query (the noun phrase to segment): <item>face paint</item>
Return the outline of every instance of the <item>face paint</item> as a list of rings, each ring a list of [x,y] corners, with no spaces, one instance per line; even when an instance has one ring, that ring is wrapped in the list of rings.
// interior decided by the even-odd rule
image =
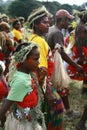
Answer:
[[[33,59],[31,58],[28,60],[31,64],[33,61]]]

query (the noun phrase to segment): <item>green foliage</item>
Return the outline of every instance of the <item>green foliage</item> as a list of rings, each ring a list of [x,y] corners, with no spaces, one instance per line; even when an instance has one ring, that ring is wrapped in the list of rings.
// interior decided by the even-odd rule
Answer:
[[[68,11],[72,14],[72,9],[73,9],[71,5],[67,4],[64,4],[60,6],[60,9],[64,9]]]
[[[26,20],[32,10],[41,6],[41,3],[40,2],[36,2],[35,0],[30,1],[28,0],[22,1],[24,0],[15,0],[17,1],[13,1],[11,5],[9,6],[8,10],[10,15],[14,17],[22,16],[25,17]]]
[[[0,2],[0,11],[1,13],[5,13],[12,17],[15,17],[22,16],[26,19],[27,19],[33,9],[40,7],[43,5],[49,10],[49,12],[53,14],[53,16],[56,12],[58,10],[62,8],[65,9],[71,13],[73,12],[73,9],[81,11],[83,9],[87,6],[87,3],[82,3],[84,4],[80,6],[74,5],[72,5],[72,6],[68,4],[60,4],[59,2],[55,1],[51,2],[47,1],[45,2],[43,1],[41,2],[37,0],[6,0],[8,1],[4,3],[2,0],[0,0],[1,4]]]
[[[1,5],[0,7],[0,13],[3,13],[4,11],[3,7]]]
[[[56,12],[59,8],[60,9],[61,4],[55,1],[53,2],[42,2],[42,4],[49,10],[50,14],[51,12],[54,16]]]

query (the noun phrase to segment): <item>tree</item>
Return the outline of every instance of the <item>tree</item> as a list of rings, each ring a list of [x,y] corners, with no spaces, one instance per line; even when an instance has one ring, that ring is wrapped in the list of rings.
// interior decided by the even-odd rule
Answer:
[[[49,11],[51,13],[54,15],[55,15],[56,11],[60,8],[61,4],[55,1],[53,2],[42,2],[42,3]]]
[[[73,9],[71,5],[67,4],[62,4],[60,7],[60,9],[64,9],[68,11],[72,14],[72,9]]]
[[[17,1],[13,1],[9,7],[8,10],[10,15],[14,17],[22,16],[26,19],[27,19],[32,10],[41,6],[42,5],[41,2],[37,2],[34,0],[30,1],[32,0],[23,0],[25,1],[21,0],[15,0]]]

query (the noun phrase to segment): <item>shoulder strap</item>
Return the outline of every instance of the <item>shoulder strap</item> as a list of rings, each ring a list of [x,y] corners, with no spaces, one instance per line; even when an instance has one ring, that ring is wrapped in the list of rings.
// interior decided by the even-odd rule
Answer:
[[[29,41],[31,41],[38,35],[34,35],[36,36],[33,36],[31,40]]]

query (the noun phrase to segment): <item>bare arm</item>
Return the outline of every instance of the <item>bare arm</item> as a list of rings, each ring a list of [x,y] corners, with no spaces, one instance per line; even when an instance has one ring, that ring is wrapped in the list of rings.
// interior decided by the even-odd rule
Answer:
[[[1,123],[1,127],[3,127],[6,119],[6,112],[9,110],[11,106],[14,102],[15,101],[11,101],[6,99],[5,103],[1,106],[0,111],[0,117]]]
[[[64,51],[62,48],[60,53],[64,61],[65,61],[69,64],[73,66],[76,70],[80,72],[81,70],[82,72],[83,68],[72,60]]]

